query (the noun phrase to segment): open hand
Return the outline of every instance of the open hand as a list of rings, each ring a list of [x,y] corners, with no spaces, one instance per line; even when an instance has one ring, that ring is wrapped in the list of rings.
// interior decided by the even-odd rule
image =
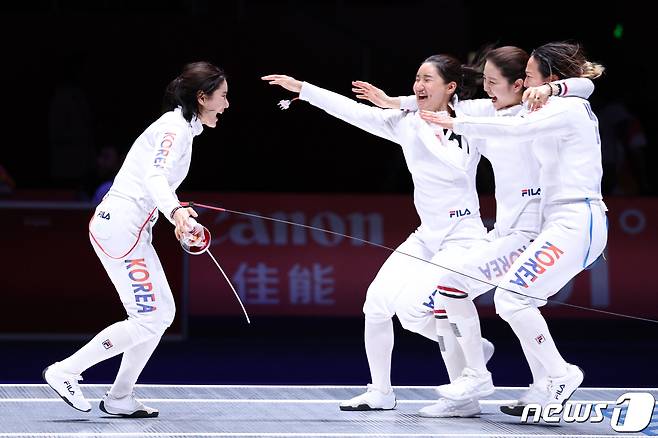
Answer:
[[[535,87],[530,87],[525,90],[521,101],[528,103],[528,110],[532,112],[537,110],[544,106],[547,102],[552,93],[551,87],[547,84],[543,84],[543,85]]]
[[[420,117],[427,122],[441,126],[443,128],[452,130],[454,125],[454,119],[448,115],[445,111],[438,113],[432,111],[422,110],[420,113]]]
[[[290,91],[298,93],[301,92],[302,82],[293,78],[289,76],[276,74],[272,74],[261,77],[262,80],[268,81],[270,85],[278,85]]]
[[[381,108],[391,108],[400,109],[400,104],[399,99],[391,98],[382,90],[365,81],[352,81],[352,90],[356,95],[356,99],[367,100]]]

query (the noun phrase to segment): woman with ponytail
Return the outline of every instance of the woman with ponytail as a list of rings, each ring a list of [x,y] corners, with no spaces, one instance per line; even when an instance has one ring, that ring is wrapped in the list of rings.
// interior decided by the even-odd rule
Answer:
[[[175,192],[188,173],[191,159],[193,138],[202,132],[204,125],[215,128],[218,116],[228,107],[226,75],[221,69],[207,62],[194,62],[186,65],[181,74],[167,86],[164,101],[165,113],[148,127],[134,142],[108,193],[97,207],[89,225],[89,234],[92,246],[116,288],[128,318],[107,327],[71,356],[46,368],[42,376],[50,387],[70,406],[84,412],[91,411],[91,406],[82,394],[78,381],[82,380],[81,373],[99,362],[123,353],[120,369],[112,386],[100,402],[100,408],[104,413],[125,417],[157,417],[158,410],[145,406],[136,400],[133,392],[136,381],[158,344],[163,334],[173,321],[175,313],[174,299],[159,259],[152,244],[152,228],[160,213],[175,226],[174,232],[177,239],[191,239],[189,218],[198,216],[192,208],[181,206]]]
[[[442,393],[443,387],[438,388],[441,397],[435,404],[421,408],[419,415],[429,417],[471,417],[481,412],[478,400],[494,391],[492,377],[486,366],[491,354],[481,337],[478,313],[472,300],[492,289],[497,278],[504,274],[513,260],[535,239],[539,232],[539,209],[541,194],[539,183],[539,162],[528,152],[528,141],[515,141],[488,138],[476,143],[479,152],[491,162],[495,181],[496,217],[494,229],[489,232],[485,241],[472,246],[467,255],[451,258],[448,270],[429,272],[430,280],[421,278],[409,286],[397,314],[401,320],[431,317],[426,308],[418,303],[428,302],[428,296],[432,294],[435,311],[437,336],[440,340],[442,356],[451,382],[459,380],[465,375],[478,380],[481,385],[480,390],[466,398],[452,392]],[[469,116],[513,117],[521,111],[524,88],[525,69],[529,56],[523,49],[512,46],[495,47],[489,46],[481,50],[470,68],[482,73],[482,85],[489,99],[455,100],[452,104],[457,112]],[[413,97],[389,97],[381,90],[366,82],[356,81],[354,85],[358,97],[382,106],[415,110],[416,106]],[[528,403],[543,399],[545,391],[545,372],[540,363],[529,361],[534,381],[520,398]],[[561,82],[568,83],[569,94],[587,98],[593,90],[593,84],[587,79],[571,78]]]
[[[539,309],[571,279],[596,261],[604,250],[607,240],[606,208],[601,195],[602,162],[598,121],[586,99],[572,97],[568,99],[551,99],[540,111],[520,112],[518,117],[501,118],[485,117],[466,117],[448,118],[429,113],[421,114],[424,120],[475,138],[495,138],[501,141],[528,141],[527,153],[533,155],[540,165],[539,181],[542,191],[540,233],[497,282],[494,298],[497,313],[509,324],[519,339],[528,360],[541,364],[545,372],[544,398],[533,402],[546,406],[551,403],[564,404],[584,380],[584,372],[577,366],[569,363],[562,357]],[[602,66],[587,60],[580,45],[568,42],[554,42],[543,45],[532,52],[526,67],[525,87],[541,87],[547,95],[562,96],[568,92],[568,85],[560,80],[570,77],[598,78],[604,70]],[[441,389],[443,393],[457,394],[465,398],[478,393],[490,384],[470,376]],[[520,416],[526,404],[521,399],[518,404],[502,407],[503,412]],[[526,97],[537,90],[530,89]]]
[[[348,123],[401,146],[406,162],[414,183],[414,202],[420,221],[419,227],[387,259],[368,288],[363,309],[365,316],[365,347],[372,380],[365,393],[341,403],[340,410],[389,410],[395,408],[396,400],[391,384],[391,366],[394,337],[392,320],[405,287],[428,268],[427,259],[442,265],[444,253],[465,253],[471,245],[484,239],[486,232],[479,215],[479,203],[475,187],[475,174],[480,155],[467,138],[459,136],[447,130],[435,130],[427,123],[421,120],[417,111],[404,111],[371,107],[306,82],[282,75],[270,75],[262,78],[272,84],[300,94],[299,99],[307,102]],[[429,57],[422,63],[417,71],[413,89],[418,108],[434,111],[451,111],[449,104],[455,95],[465,98],[473,97],[477,86],[477,72],[463,69],[461,63],[452,56],[442,54]],[[401,320],[404,327],[437,342],[436,332],[432,318],[415,321]],[[378,158],[373,155],[371,166]]]

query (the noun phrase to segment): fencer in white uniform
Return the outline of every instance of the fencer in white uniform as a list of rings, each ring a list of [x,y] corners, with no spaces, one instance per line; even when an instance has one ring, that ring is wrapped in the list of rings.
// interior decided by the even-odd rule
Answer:
[[[270,75],[262,78],[299,94],[300,98],[336,117],[368,132],[400,145],[414,184],[414,203],[421,222],[417,230],[391,254],[379,271],[367,291],[364,307],[365,321],[364,341],[372,379],[367,392],[340,404],[341,410],[379,410],[393,409],[396,404],[390,374],[394,335],[392,319],[396,312],[395,305],[406,284],[428,264],[422,260],[433,260],[448,248],[466,248],[484,239],[486,232],[479,215],[479,203],[475,187],[475,175],[479,154],[466,138],[454,136],[451,132],[435,131],[420,119],[417,112],[380,109],[358,103],[348,98],[305,82],[281,75]],[[429,58],[420,66],[414,88],[419,107],[436,110],[446,110],[452,95],[459,92],[463,73],[460,63],[450,56],[438,55]],[[434,325],[429,325],[420,333],[437,342]]]
[[[583,373],[581,369],[566,362],[559,352],[538,307],[546,304],[546,299],[558,292],[567,282],[597,259],[603,252],[607,239],[606,207],[602,200],[600,184],[602,175],[600,142],[597,119],[586,100],[577,97],[563,98],[551,98],[546,106],[539,111],[508,118],[480,118],[467,116],[441,122],[443,126],[472,137],[530,141],[528,151],[534,154],[540,164],[539,183],[543,191],[541,210],[541,232],[501,278],[495,293],[496,311],[512,328],[519,339],[526,354],[542,364],[546,373],[546,396],[542,404],[565,402],[583,381]],[[549,43],[536,50],[528,61],[526,85],[538,85],[574,71],[585,77],[598,77],[602,68],[586,61],[577,47],[567,43]],[[482,376],[466,376],[462,381],[444,387],[442,393],[460,399],[465,399],[482,391],[490,385]],[[507,413],[518,416],[520,409],[509,409]]]
[[[188,232],[188,218],[197,214],[190,208],[181,207],[175,191],[187,175],[190,166],[193,139],[203,131],[203,125],[215,127],[218,115],[228,107],[226,76],[220,68],[205,62],[187,64],[181,74],[168,85],[166,97],[169,110],[147,128],[134,142],[108,193],[97,207],[89,225],[89,235],[93,247],[117,291],[128,317],[104,329],[78,351],[44,370],[44,379],[68,404],[79,410],[87,412],[92,408],[83,395],[78,384],[84,371],[97,363],[119,354],[123,353],[120,369],[111,388],[100,403],[100,409],[107,413],[127,417],[155,417],[159,411],[144,405],[135,399],[133,391],[137,379],[175,315],[175,302],[160,261],[152,244],[152,229],[160,212],[175,226],[176,237],[181,238]]]
[[[539,164],[532,154],[528,153],[529,141],[490,138],[485,141],[473,142],[492,165],[495,180],[496,218],[494,229],[489,232],[485,241],[473,245],[466,251],[443,251],[445,270],[429,266],[412,282],[407,285],[396,306],[396,313],[404,327],[414,332],[423,331],[424,326],[432,323],[432,310],[436,318],[436,329],[442,356],[451,381],[471,372],[487,373],[486,364],[489,358],[483,350],[476,309],[472,302],[474,298],[492,289],[514,261],[539,233],[539,208],[541,193],[539,182]],[[487,52],[484,70],[484,88],[491,99],[463,100],[456,102],[457,113],[473,116],[513,117],[522,110],[521,100],[526,65],[529,55],[519,47],[505,46]],[[442,397],[435,404],[421,409],[419,415],[431,417],[469,417],[481,413],[477,398],[458,401]],[[375,104],[411,110],[417,109],[414,95],[390,99],[380,90],[367,83],[359,82],[355,91]],[[584,78],[571,78],[561,82],[568,95],[588,97],[593,90],[593,82]],[[534,395],[536,386],[541,387],[546,375],[540,363],[532,362],[531,369],[535,383],[528,389],[526,399]]]

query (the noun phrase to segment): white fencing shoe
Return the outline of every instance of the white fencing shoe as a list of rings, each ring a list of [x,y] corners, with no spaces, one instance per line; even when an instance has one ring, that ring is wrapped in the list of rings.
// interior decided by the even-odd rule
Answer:
[[[482,338],[482,343],[485,362],[486,363],[488,363],[492,356],[493,356],[495,349],[494,345],[488,340],[484,338]]]
[[[481,413],[481,409],[477,399],[453,400],[444,397],[440,397],[436,403],[425,407],[419,410],[419,415],[422,417],[444,418],[457,417],[472,417]],[[494,345],[486,339],[482,337],[482,344],[485,362],[489,362],[494,353],[495,349]]]
[[[500,407],[501,412],[514,416],[521,416],[527,404],[538,404],[543,405],[549,397],[548,386],[548,381],[543,381],[535,384],[531,384],[527,390],[520,396],[518,402],[508,405],[504,405]]]
[[[346,401],[340,402],[340,410],[345,411],[358,411],[381,410],[391,410],[395,408],[396,404],[396,400],[394,392],[391,388],[390,392],[385,393],[376,388],[372,384],[368,384],[366,392],[358,396]]]
[[[419,410],[419,416],[424,417],[440,418],[461,417],[471,417],[476,416],[482,412],[478,401],[473,399],[461,401],[452,400],[445,398],[440,398],[436,403],[425,407]]]
[[[584,379],[584,373],[582,369],[577,366],[568,363],[567,369],[567,373],[565,376],[558,378],[549,378],[548,388],[549,394],[549,399],[547,403],[555,403],[564,405],[564,404],[582,383]]]
[[[159,413],[158,409],[151,408],[136,400],[134,394],[132,394],[119,398],[112,397],[108,392],[104,396],[99,405],[100,410],[108,414],[129,418],[150,418],[157,417]]]
[[[65,402],[74,408],[83,412],[88,412],[92,409],[90,404],[85,398],[77,381],[83,380],[81,376],[64,372],[58,368],[58,362],[44,369],[41,375],[45,381]]]
[[[447,398],[453,400],[459,400],[478,399],[492,394],[495,390],[490,372],[479,373],[474,369],[466,367],[462,372],[461,376],[456,379],[452,383],[439,386],[436,390],[441,397]]]

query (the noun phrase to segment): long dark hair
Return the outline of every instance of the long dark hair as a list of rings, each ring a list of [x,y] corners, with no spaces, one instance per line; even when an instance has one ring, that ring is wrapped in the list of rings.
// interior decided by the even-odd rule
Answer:
[[[180,106],[182,109],[182,116],[189,122],[198,114],[198,107],[197,98],[201,92],[207,95],[211,94],[223,84],[226,79],[226,75],[222,69],[208,62],[202,61],[190,63],[185,65],[180,75],[169,83],[166,89],[163,104],[163,111],[170,111]]]
[[[527,52],[520,48],[513,46],[503,46],[491,50],[487,52],[485,57],[486,61],[490,62],[498,68],[503,76],[506,78],[509,84],[513,84],[516,80],[525,78],[525,70],[529,56]]]
[[[466,65],[462,65],[460,61],[451,55],[440,54],[428,57],[423,63],[431,63],[436,69],[438,73],[444,80],[447,83],[454,81],[457,85],[455,92],[460,99],[469,99],[476,95],[479,88],[479,80],[482,76],[475,68]]]
[[[605,69],[601,64],[595,63],[588,61],[581,45],[580,44],[563,41],[545,44],[533,51],[531,55],[538,63],[540,73],[545,77],[549,77],[554,74],[560,79],[565,79],[571,77],[584,77],[592,79],[599,78]]]

